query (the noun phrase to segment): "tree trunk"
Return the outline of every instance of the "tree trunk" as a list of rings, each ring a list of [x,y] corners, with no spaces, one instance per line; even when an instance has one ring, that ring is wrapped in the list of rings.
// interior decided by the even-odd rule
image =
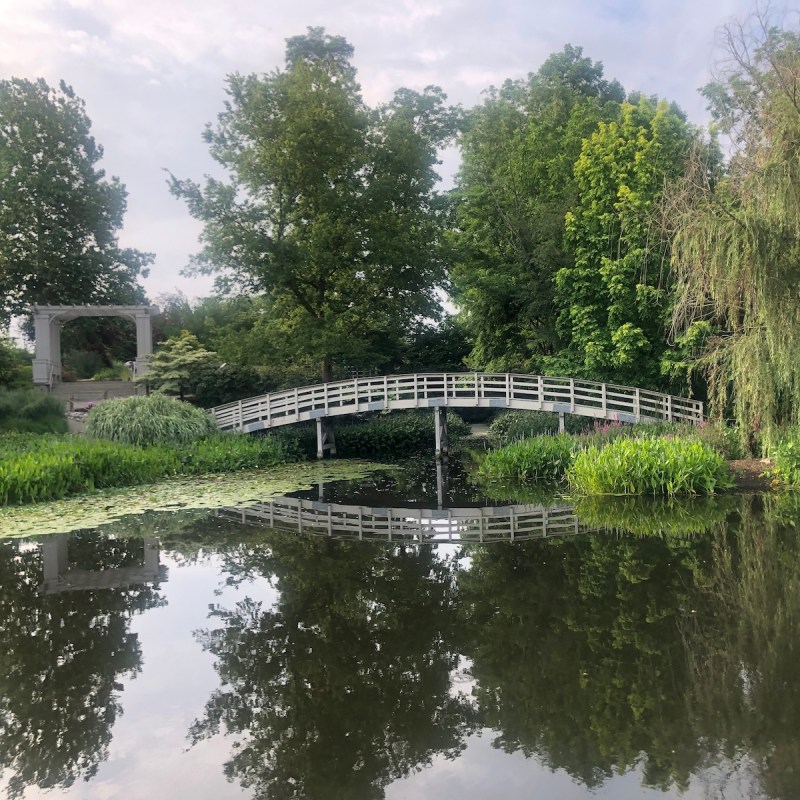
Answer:
[[[331,356],[325,356],[321,362],[321,378],[323,383],[331,382],[333,379],[333,364]]]

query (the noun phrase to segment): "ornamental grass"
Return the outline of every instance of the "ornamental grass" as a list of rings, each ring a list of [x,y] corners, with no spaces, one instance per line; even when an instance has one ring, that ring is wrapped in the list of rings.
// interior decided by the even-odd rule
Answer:
[[[110,400],[93,408],[88,417],[86,431],[89,437],[109,440],[130,445],[181,444],[204,438],[216,432],[217,427],[208,413],[189,404],[161,394],[154,394],[148,397],[138,396]]]

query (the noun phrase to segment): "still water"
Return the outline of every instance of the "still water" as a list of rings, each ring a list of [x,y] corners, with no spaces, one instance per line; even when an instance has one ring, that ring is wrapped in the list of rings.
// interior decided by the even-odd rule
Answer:
[[[329,485],[244,509],[150,513],[70,534],[0,541],[0,793],[16,798],[391,800],[508,798],[800,798],[800,550],[797,500],[752,495],[681,503],[539,501],[507,489],[480,495],[452,465],[447,483],[437,482],[434,474],[377,474],[367,481]]]

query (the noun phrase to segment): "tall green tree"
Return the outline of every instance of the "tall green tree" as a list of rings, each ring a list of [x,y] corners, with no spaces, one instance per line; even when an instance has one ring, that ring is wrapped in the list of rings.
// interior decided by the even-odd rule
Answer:
[[[117,178],[106,179],[104,171],[97,166],[104,152],[91,135],[84,103],[65,82],[54,90],[42,79],[35,81],[14,78],[0,81],[0,299],[0,324],[7,324],[10,316],[24,314],[30,304],[133,303],[145,299],[137,278],[146,274],[151,255],[119,247],[117,237],[126,207],[126,190]]]
[[[719,79],[703,89],[718,128],[734,145],[726,176],[720,181],[711,180],[705,163],[699,158],[685,181],[671,194],[667,214],[674,236],[672,263],[677,276],[676,328],[683,333],[704,324],[713,332],[696,362],[708,379],[713,412],[722,417],[730,409],[744,431],[761,432],[768,443],[783,423],[800,421],[800,306],[798,291],[800,280],[800,108],[800,31],[777,28],[766,15],[756,15],[746,23],[729,25],[726,32],[727,57]]]
[[[661,382],[659,363],[666,346],[671,308],[668,242],[653,217],[667,182],[682,176],[696,134],[675,104],[633,96],[622,106],[619,119],[600,123],[594,133],[584,141],[574,169],[577,192],[575,204],[566,215],[566,239],[574,260],[555,274],[555,299],[559,308],[558,327],[564,347],[547,365],[551,372],[599,380],[611,380],[645,386],[657,386]]]
[[[437,150],[451,135],[454,121],[440,89],[429,86],[422,94],[401,88],[389,104],[374,110],[364,104],[350,59],[354,50],[343,38],[325,35],[323,28],[310,28],[307,34],[287,40],[286,67],[263,76],[229,76],[228,101],[215,126],[205,132],[213,157],[231,174],[228,182],[208,178],[203,188],[191,181],[172,178],[172,192],[186,200],[191,214],[205,224],[202,253],[193,260],[193,271],[221,274],[219,288],[263,294],[268,306],[263,335],[287,359],[315,360],[320,366],[323,380],[331,380],[334,364],[343,360],[367,362],[385,338],[398,336],[413,319],[438,315],[435,288],[446,280],[439,246],[441,213],[435,193]]]
[[[482,105],[469,112],[462,142],[463,163],[453,197],[455,204],[454,267],[455,298],[473,342],[471,363],[475,368],[540,371],[543,358],[558,348],[553,299],[553,277],[558,269],[571,264],[571,255],[564,242],[564,220],[578,193],[573,166],[580,153],[582,140],[590,135],[600,121],[615,119],[625,94],[618,82],[605,80],[601,64],[583,56],[581,48],[567,45],[562,52],[551,55],[538,71],[523,81],[508,81],[499,89],[491,89]]]

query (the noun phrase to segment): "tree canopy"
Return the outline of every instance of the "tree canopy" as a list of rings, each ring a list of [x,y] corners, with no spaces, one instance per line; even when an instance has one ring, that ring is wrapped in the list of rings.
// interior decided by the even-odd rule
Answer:
[[[745,431],[763,432],[766,441],[774,440],[779,424],[800,421],[800,303],[797,296],[800,277],[800,131],[800,34],[773,26],[766,15],[756,15],[747,23],[729,25],[724,34],[728,58],[718,79],[703,90],[719,130],[732,140],[733,149],[726,174],[720,180],[702,159],[697,159],[686,179],[671,192],[667,215],[673,237],[673,267],[678,277],[675,323],[681,333],[703,325],[708,334],[698,364],[707,378],[716,413],[723,417],[730,410]]]
[[[372,110],[363,102],[350,59],[353,48],[341,37],[327,36],[322,28],[310,28],[307,34],[287,41],[286,68],[264,75],[230,75],[227,87],[229,98],[215,128],[209,126],[205,134],[213,156],[231,175],[228,182],[207,178],[204,186],[172,177],[172,192],[186,200],[191,214],[205,224],[202,253],[194,259],[193,270],[220,274],[219,289],[258,292],[268,305],[263,334],[284,357],[319,362],[324,380],[331,379],[334,362],[369,361],[383,338],[397,336],[415,319],[438,315],[435,289],[446,281],[439,245],[441,222],[440,204],[433,190],[436,180],[437,148],[453,134],[453,117],[438,86],[420,93],[402,88],[387,105]]]
[[[117,178],[106,179],[104,171],[97,166],[104,152],[91,135],[91,125],[83,102],[65,82],[54,90],[42,79],[35,81],[14,78],[0,81],[0,298],[0,324],[7,324],[11,316],[24,314],[32,303],[70,304],[143,302],[144,296],[137,279],[146,274],[151,255],[119,247],[117,237],[126,207],[126,190]]]

